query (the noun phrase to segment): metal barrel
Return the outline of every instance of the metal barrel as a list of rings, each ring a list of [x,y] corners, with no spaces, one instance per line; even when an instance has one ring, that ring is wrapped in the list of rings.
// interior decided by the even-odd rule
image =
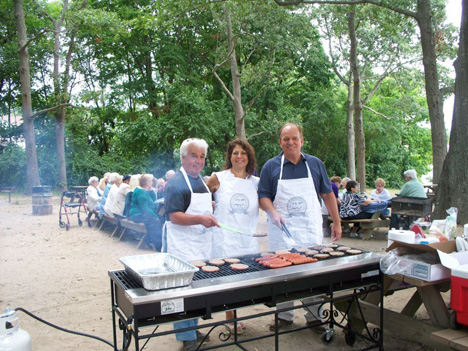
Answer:
[[[47,215],[52,214],[52,195],[51,191],[52,187],[50,186],[33,186],[32,189],[32,207],[33,215]]]

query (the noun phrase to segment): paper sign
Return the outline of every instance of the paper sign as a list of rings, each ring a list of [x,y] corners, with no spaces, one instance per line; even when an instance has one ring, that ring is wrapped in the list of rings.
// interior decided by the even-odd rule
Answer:
[[[161,315],[165,315],[182,312],[184,311],[184,300],[185,299],[181,298],[179,299],[175,299],[162,301],[161,304]]]

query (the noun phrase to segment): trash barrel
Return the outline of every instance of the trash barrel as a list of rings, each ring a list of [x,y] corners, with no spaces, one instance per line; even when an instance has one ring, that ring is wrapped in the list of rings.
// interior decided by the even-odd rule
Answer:
[[[47,215],[52,214],[52,195],[51,191],[52,187],[50,186],[33,186],[32,189],[32,205],[33,215]]]

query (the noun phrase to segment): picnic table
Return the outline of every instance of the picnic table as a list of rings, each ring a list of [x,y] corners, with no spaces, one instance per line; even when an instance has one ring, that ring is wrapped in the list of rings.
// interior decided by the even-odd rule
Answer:
[[[426,195],[427,197],[432,199],[435,198],[437,189],[438,189],[438,184],[425,184],[427,185],[423,185],[426,190]]]
[[[450,290],[450,278],[437,281],[428,282],[412,277],[397,274],[393,275],[384,275],[384,279],[383,288],[385,297],[401,290],[412,288],[416,288],[415,292],[407,302],[402,301],[402,308],[400,312],[384,308],[384,325],[386,334],[397,334],[399,337],[416,341],[424,345],[432,347],[439,350],[444,349],[439,340],[431,338],[431,334],[439,332],[448,328],[454,328],[453,315],[449,310],[443,298],[441,293]],[[360,308],[366,317],[366,321],[373,324],[378,323],[380,316],[380,297],[376,294],[372,293],[363,298],[360,302]],[[423,304],[430,317],[430,323],[414,318],[417,311]],[[365,327],[361,320],[361,314],[357,307],[353,314],[352,325],[357,329]],[[340,309],[340,303],[335,306]]]
[[[361,228],[362,236],[362,240],[369,240],[372,234],[375,229],[381,227],[388,228],[390,224],[390,220],[383,215],[378,211],[374,213],[370,219],[350,219],[352,220],[341,219],[342,226],[348,226],[352,224],[359,224]],[[332,225],[333,221],[332,217],[328,217],[329,226]]]
[[[12,186],[4,186],[0,187],[0,192],[4,192],[9,194],[9,203],[11,203],[11,194],[12,192],[16,192],[16,187]]]

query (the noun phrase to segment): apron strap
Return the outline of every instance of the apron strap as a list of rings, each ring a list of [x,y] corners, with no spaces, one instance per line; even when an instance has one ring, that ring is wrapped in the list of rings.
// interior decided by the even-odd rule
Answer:
[[[301,151],[301,154],[303,158],[305,161],[306,166],[308,174],[308,178],[310,178],[312,177],[309,165],[308,164],[304,154]],[[280,181],[282,178],[283,171],[284,159],[284,155],[283,153],[281,160],[280,174],[279,179]]]
[[[181,166],[180,170],[184,176],[184,177],[189,188],[192,194],[193,194],[193,190],[190,182],[188,178],[188,176],[184,168],[182,167]],[[209,193],[211,193],[208,187],[201,176],[199,174],[199,177],[204,185],[208,192]]]

